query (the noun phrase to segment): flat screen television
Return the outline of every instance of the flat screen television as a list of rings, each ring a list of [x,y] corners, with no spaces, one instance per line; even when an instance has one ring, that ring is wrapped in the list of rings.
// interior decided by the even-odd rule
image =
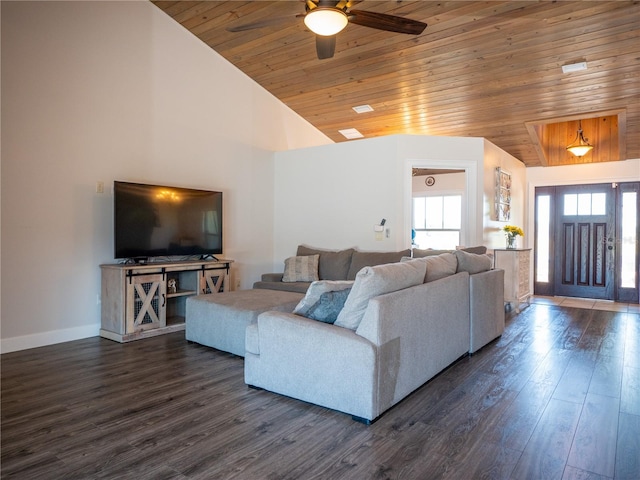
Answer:
[[[128,259],[137,260],[168,256],[213,256],[222,253],[223,244],[222,199],[222,192],[210,191],[168,186],[153,185],[114,181],[114,258],[119,259]]]

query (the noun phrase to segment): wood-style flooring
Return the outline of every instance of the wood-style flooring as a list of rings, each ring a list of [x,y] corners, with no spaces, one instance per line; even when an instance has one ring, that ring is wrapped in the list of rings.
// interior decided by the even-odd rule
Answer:
[[[535,304],[509,317],[504,335],[473,356],[462,359],[393,408],[370,427],[353,421],[350,416],[264,391],[249,389],[243,382],[243,358],[186,342],[181,332],[125,344],[94,338],[1,355],[1,477],[8,479],[364,479],[640,479],[640,315]]]

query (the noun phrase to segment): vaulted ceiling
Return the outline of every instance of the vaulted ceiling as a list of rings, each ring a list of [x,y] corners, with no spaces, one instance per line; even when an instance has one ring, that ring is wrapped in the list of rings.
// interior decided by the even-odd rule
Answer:
[[[596,162],[640,158],[640,4],[636,1],[386,1],[368,0],[351,2],[354,9],[397,15],[428,23],[426,30],[418,36],[389,32],[351,24],[338,34],[334,58],[318,60],[315,48],[315,35],[306,28],[301,17],[305,10],[305,1],[152,1],[161,9],[337,143],[346,140],[338,131],[354,128],[367,138],[395,134],[412,134],[484,137],[530,166]],[[579,159],[564,150],[576,136],[579,119],[585,136],[595,149]],[[585,62],[588,69],[563,74],[562,66]],[[253,22],[265,22],[261,28],[230,32]],[[351,108],[367,104],[374,110],[360,115]]]

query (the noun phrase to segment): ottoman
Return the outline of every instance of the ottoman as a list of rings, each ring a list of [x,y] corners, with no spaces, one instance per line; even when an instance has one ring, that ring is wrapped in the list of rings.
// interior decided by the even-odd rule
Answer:
[[[262,289],[255,289],[211,294],[200,295],[189,297],[186,302],[185,335],[187,340],[244,357],[245,353],[245,330],[248,325],[255,322],[259,314],[271,310],[286,312],[292,312],[304,295],[300,293]]]

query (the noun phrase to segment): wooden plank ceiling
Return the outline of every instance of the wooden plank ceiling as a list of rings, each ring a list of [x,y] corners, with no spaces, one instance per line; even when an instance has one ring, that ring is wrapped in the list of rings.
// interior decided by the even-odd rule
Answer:
[[[640,158],[640,3],[632,1],[519,1],[357,1],[356,9],[402,16],[428,23],[427,29],[418,36],[387,32],[352,24],[339,34],[334,58],[317,60],[314,35],[303,25],[304,1],[291,1],[157,1],[153,3],[337,143],[347,140],[337,131],[356,127],[366,138],[395,134],[412,134],[485,137],[529,166],[554,165]],[[575,137],[578,119],[583,121],[584,134],[596,148],[579,160],[564,149]],[[277,25],[230,33],[227,28],[273,18],[283,18]],[[586,61],[587,70],[564,74],[561,66]],[[358,115],[351,107],[369,104],[375,111]]]

